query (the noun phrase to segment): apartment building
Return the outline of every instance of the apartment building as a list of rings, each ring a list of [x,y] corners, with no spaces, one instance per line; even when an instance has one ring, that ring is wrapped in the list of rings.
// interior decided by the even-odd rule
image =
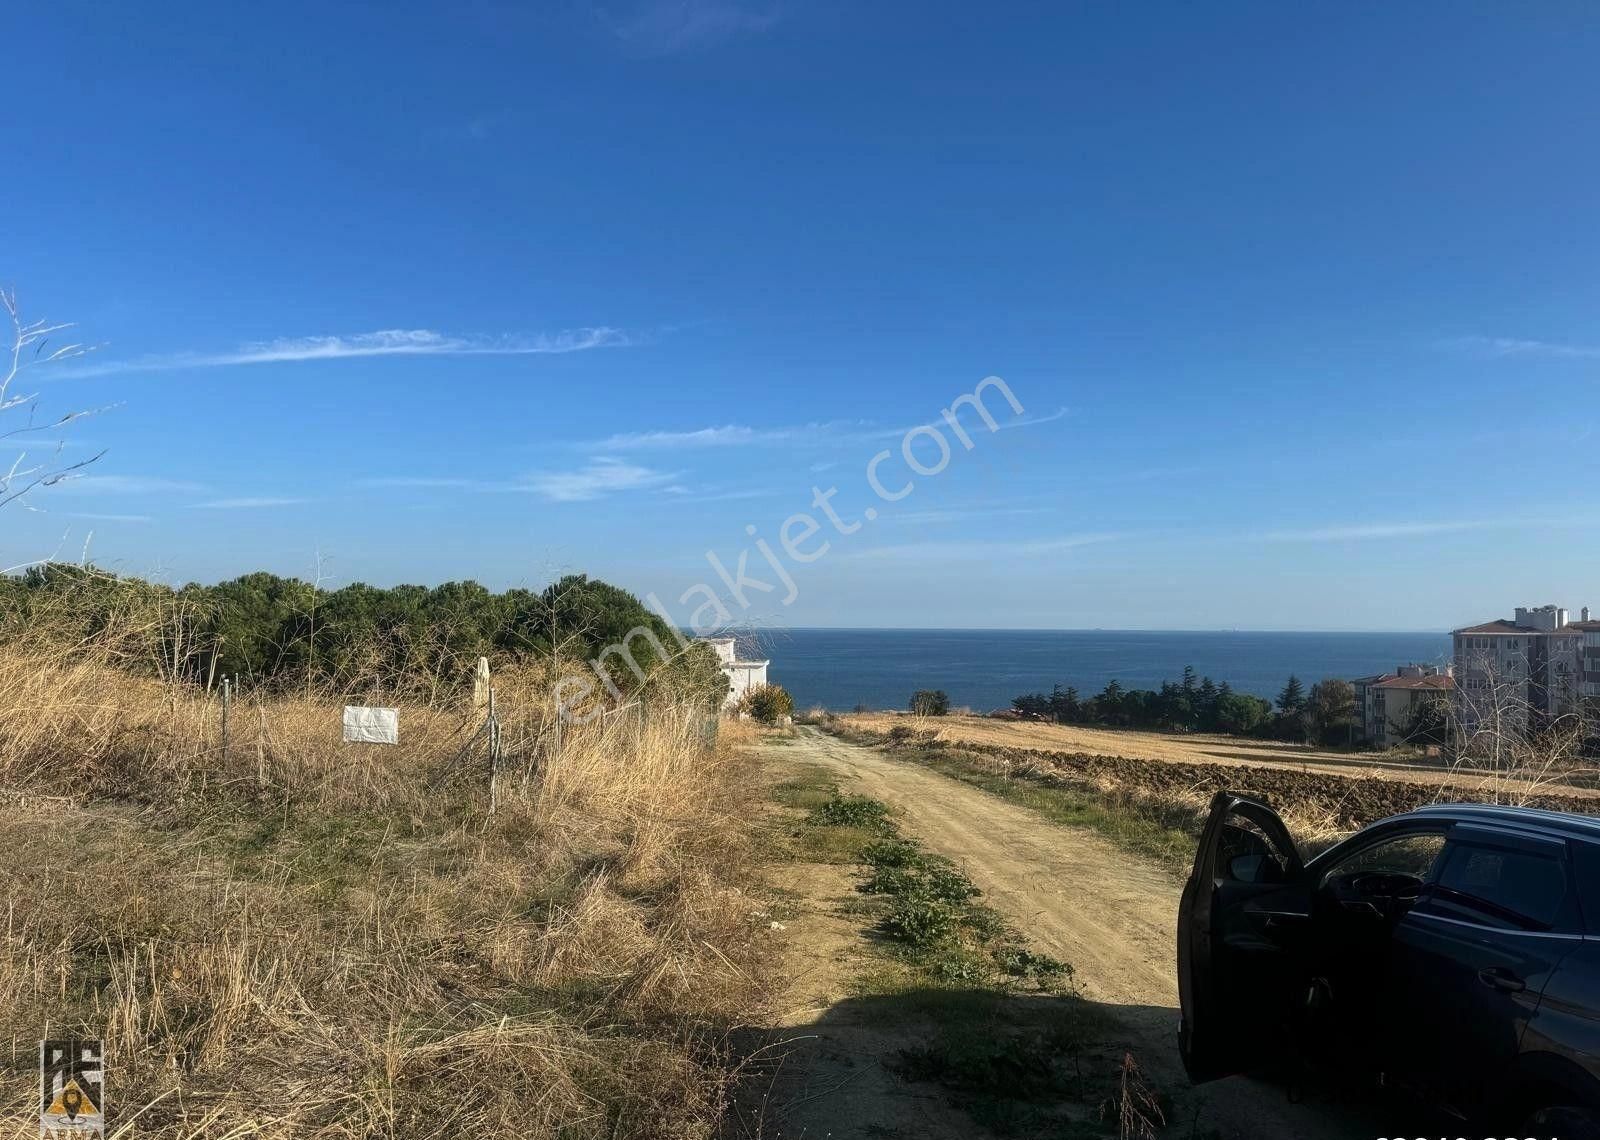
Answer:
[[[1586,606],[1577,621],[1569,621],[1567,609],[1553,605],[1516,609],[1512,620],[1501,619],[1453,631],[1458,724],[1468,734],[1491,722],[1506,731],[1528,731],[1582,711],[1586,703],[1600,699],[1600,621],[1593,621]]]
[[[1397,667],[1395,672],[1353,679],[1358,739],[1379,748],[1387,748],[1402,742],[1402,733],[1414,722],[1418,704],[1446,697],[1453,691],[1454,681],[1450,666],[1408,664]]]

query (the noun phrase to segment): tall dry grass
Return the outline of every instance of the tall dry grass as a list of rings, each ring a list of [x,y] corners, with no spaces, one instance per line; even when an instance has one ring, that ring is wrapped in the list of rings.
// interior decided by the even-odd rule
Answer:
[[[401,745],[381,748],[341,742],[339,694],[247,695],[233,705],[228,752],[222,752],[217,695],[126,673],[106,643],[57,648],[23,643],[0,649],[0,1031],[0,1135],[35,1135],[36,1039],[51,1034],[106,1038],[111,1134],[213,1140],[223,1137],[694,1137],[714,1132],[728,1083],[723,1038],[762,998],[762,963],[747,883],[746,778],[729,754],[708,745],[700,711],[666,704],[558,732],[549,717],[546,677],[533,669],[498,680],[508,754],[491,818],[483,750],[462,754],[481,717],[466,705],[401,706]]]

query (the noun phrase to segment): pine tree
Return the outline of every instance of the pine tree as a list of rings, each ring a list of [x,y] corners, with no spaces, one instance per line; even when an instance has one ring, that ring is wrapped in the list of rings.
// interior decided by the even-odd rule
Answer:
[[[1293,714],[1303,711],[1305,704],[1305,697],[1302,684],[1297,676],[1291,675],[1283,689],[1277,697],[1277,709],[1286,714]]]

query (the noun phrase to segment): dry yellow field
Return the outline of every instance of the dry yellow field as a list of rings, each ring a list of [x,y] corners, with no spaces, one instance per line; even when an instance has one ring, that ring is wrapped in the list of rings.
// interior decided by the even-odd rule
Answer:
[[[1182,735],[1000,720],[974,716],[917,717],[887,713],[844,714],[839,719],[848,726],[883,733],[897,725],[909,725],[924,731],[936,731],[939,738],[950,742],[1039,751],[1077,753],[1183,763],[1269,766],[1330,775],[1386,778],[1478,789],[1488,784],[1505,785],[1506,776],[1449,769],[1433,764],[1391,757],[1381,753],[1339,753],[1302,745],[1215,734]],[[1595,794],[1581,788],[1570,788],[1574,794]]]

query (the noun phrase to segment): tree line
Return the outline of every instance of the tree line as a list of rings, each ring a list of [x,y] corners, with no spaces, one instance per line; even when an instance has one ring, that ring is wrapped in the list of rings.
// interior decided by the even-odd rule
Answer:
[[[225,674],[262,685],[313,679],[345,690],[463,683],[479,655],[506,663],[541,658],[587,661],[642,628],[666,651],[658,654],[649,638],[634,636],[627,647],[645,671],[666,664],[688,684],[721,695],[726,686],[712,650],[700,645],[682,653],[669,626],[628,591],[582,574],[568,575],[541,590],[517,589],[495,592],[474,581],[380,587],[357,582],[331,591],[307,581],[260,571],[212,585],[193,583],[176,588],[82,566],[50,564],[0,579],[0,637],[47,636],[62,644],[111,633],[140,646],[147,665],[175,678],[208,685]],[[637,683],[624,663],[610,669],[620,689],[632,689]]]
[[[1348,681],[1332,678],[1313,684],[1308,693],[1299,677],[1291,675],[1274,702],[1234,690],[1226,681],[1218,683],[1186,666],[1179,681],[1164,681],[1156,690],[1127,688],[1114,678],[1099,694],[1083,697],[1075,687],[1056,685],[1049,691],[1014,697],[1013,706],[1019,713],[1068,724],[1183,732],[1215,732],[1291,741],[1313,741],[1327,745],[1350,743],[1357,726],[1354,689]]]

